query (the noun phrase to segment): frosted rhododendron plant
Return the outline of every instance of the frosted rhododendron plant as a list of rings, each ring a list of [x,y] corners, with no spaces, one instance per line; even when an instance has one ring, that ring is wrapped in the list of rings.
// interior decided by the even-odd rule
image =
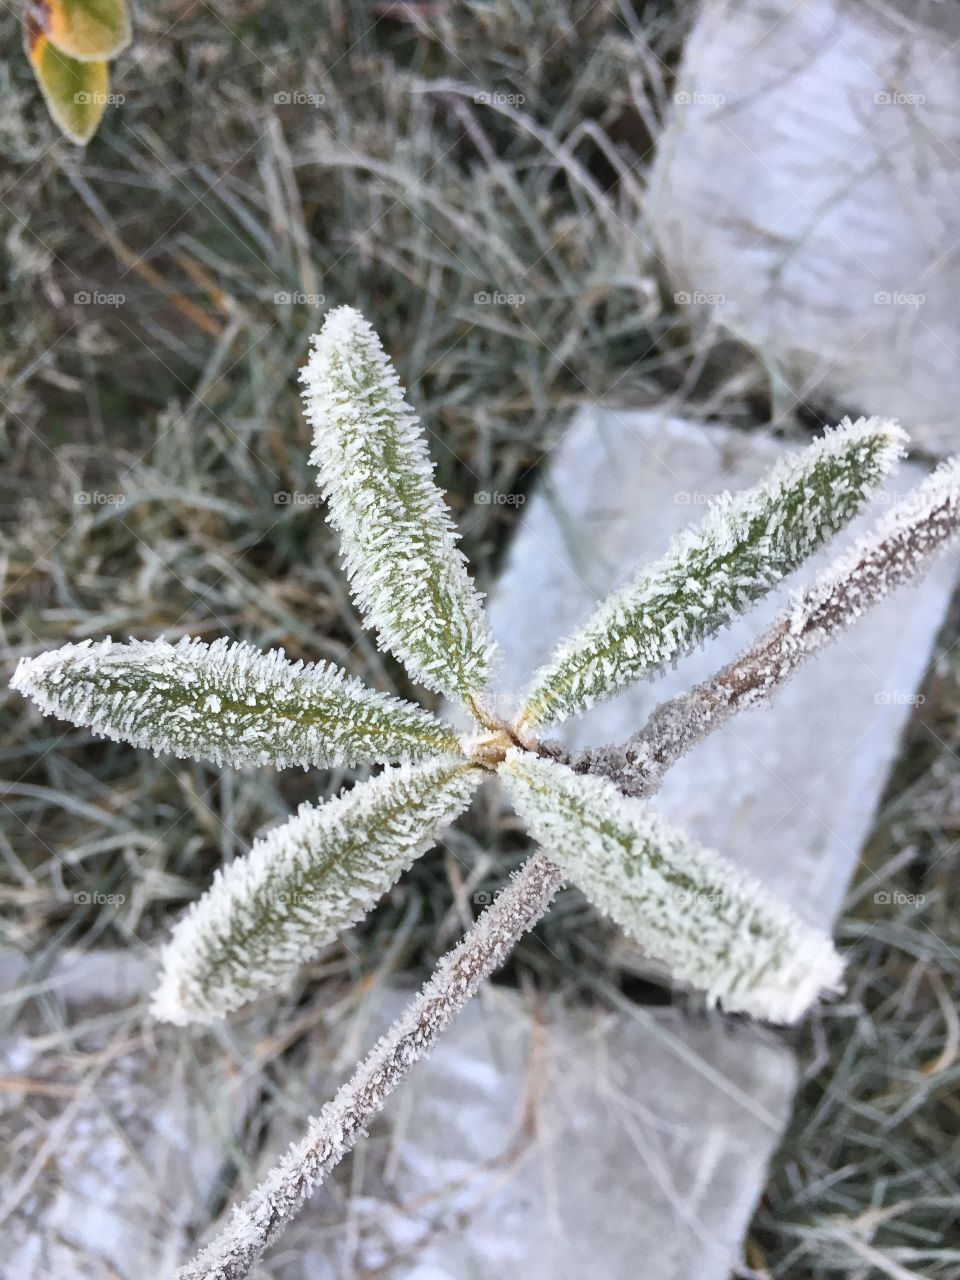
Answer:
[[[536,673],[511,724],[494,715],[488,693],[497,650],[434,477],[424,436],[375,333],[356,311],[345,307],[329,313],[301,378],[319,476],[352,590],[365,622],[416,681],[458,706],[473,725],[467,732],[402,699],[375,692],[335,666],[293,664],[282,655],[226,641],[85,642],[21,661],[13,684],[46,711],[137,746],[232,765],[385,765],[379,775],[317,805],[307,805],[216,876],[210,889],[179,922],[165,951],[153,1012],[174,1023],[216,1020],[277,985],[364,914],[462,811],[483,779],[495,775],[540,847],[446,958],[415,1001],[261,1187],[234,1214],[225,1231],[180,1273],[184,1277],[242,1277],[316,1183],[337,1163],[409,1068],[545,910],[565,878],[669,967],[677,983],[699,989],[724,1008],[780,1022],[795,1022],[823,990],[838,989],[843,966],[831,942],[726,859],[672,825],[648,803],[666,768],[715,725],[773,692],[802,662],[890,590],[920,573],[960,525],[960,468],[948,462],[818,578],[750,648],[712,680],[664,706],[627,742],[569,755],[543,737],[544,730],[674,663],[770,590],[858,514],[903,450],[900,428],[878,418],[843,424],[778,465],[754,490],[720,500],[654,564],[604,602]]]

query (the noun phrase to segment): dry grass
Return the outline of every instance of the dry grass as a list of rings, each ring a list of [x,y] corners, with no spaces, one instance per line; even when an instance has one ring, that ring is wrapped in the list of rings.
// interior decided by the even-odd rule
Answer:
[[[517,509],[473,502],[480,490],[524,491],[579,401],[648,405],[678,391],[713,405],[739,353],[699,350],[666,301],[639,212],[645,163],[666,102],[681,29],[672,4],[560,3],[278,5],[162,2],[140,10],[137,46],[117,62],[115,88],[127,95],[84,156],[55,141],[22,58],[4,64],[3,146],[11,159],[0,190],[5,295],[1,304],[3,641],[5,660],[86,636],[235,635],[306,657],[335,659],[380,688],[406,690],[403,674],[359,631],[321,514],[295,496],[315,494],[294,378],[322,304],[358,303],[382,330],[427,421],[440,474],[482,582],[493,580]],[[958,1175],[957,924],[949,902],[956,891],[957,685],[945,659],[870,846],[878,870],[903,848],[914,851],[883,884],[926,897],[906,910],[857,901],[840,930],[854,957],[850,996],[815,1024],[804,1050],[813,1063],[750,1242],[749,1267],[776,1277],[895,1275],[864,1251],[936,1280],[957,1274],[960,1256],[941,1247]],[[16,695],[1,693],[5,943],[27,959],[25,983],[42,981],[63,945],[118,945],[147,956],[219,862],[241,852],[261,827],[342,781],[339,775],[227,771],[152,757],[30,715]],[[525,850],[513,828],[483,811],[413,870],[345,947],[318,963],[274,1015],[280,1026],[321,979],[348,1012],[350,990],[398,970],[423,971]],[[603,954],[601,930],[576,895],[565,896],[545,922],[550,948],[524,947],[509,977],[578,984],[582,973],[620,984]],[[726,402],[726,417],[762,422],[766,403]],[[476,302],[476,294],[523,295],[522,304]],[[0,22],[8,47],[16,47],[15,21],[7,11]],[[83,901],[93,893],[123,895],[115,907]],[[295,1053],[297,1036],[280,1037],[277,1053]]]

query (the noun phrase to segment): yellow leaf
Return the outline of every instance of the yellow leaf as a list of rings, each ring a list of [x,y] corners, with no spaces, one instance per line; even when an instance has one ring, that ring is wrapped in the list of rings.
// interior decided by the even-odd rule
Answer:
[[[62,52],[79,61],[99,61],[111,59],[128,44],[130,39],[130,26],[126,0],[31,0],[28,9],[30,22]]]
[[[93,136],[106,107],[109,91],[109,69],[105,62],[79,61],[58,50],[43,33],[30,23],[28,27],[27,44],[28,56],[52,117],[65,135],[73,142],[83,145]]]

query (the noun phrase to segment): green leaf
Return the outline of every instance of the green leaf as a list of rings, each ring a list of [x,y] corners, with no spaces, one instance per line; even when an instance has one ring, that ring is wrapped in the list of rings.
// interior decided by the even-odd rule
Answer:
[[[178,924],[164,952],[161,984],[154,1001],[155,1016],[172,1022],[211,1021],[243,1005],[261,991],[276,986],[364,914],[419,856],[428,850],[468,803],[482,772],[462,760],[441,760],[391,770],[318,807],[302,806],[297,816],[256,842],[247,856],[218,871],[211,887]]]
[[[79,145],[85,145],[94,134],[104,113],[109,93],[109,71],[106,62],[76,60],[55,47],[44,34],[31,30],[28,35],[28,56],[52,118],[69,140]]]
[[[582,627],[559,646],[551,661],[536,673],[516,725],[521,732],[556,723],[624,690],[637,679],[651,676],[704,641],[767,593],[854,517],[900,455],[905,436],[894,423],[874,418],[852,424],[847,420],[796,455],[781,460],[763,483],[735,497],[726,496],[716,501],[702,523],[677,537],[661,560],[642,572],[631,584],[608,597]]]
[[[44,712],[92,728],[95,733],[156,752],[241,766],[259,765],[333,767],[417,759],[459,752],[457,732],[426,711],[400,699],[372,691],[333,665],[290,663],[279,650],[264,653],[252,646],[221,639],[210,645],[194,640],[115,643],[109,640],[96,644],[87,641],[20,661],[11,686],[38,703]]]
[[[314,461],[330,511],[330,519],[340,534],[343,559],[354,595],[368,624],[378,631],[382,645],[396,655],[414,678],[430,688],[473,706],[489,679],[494,647],[480,599],[467,573],[448,512],[433,479],[433,469],[419,421],[406,402],[396,374],[371,326],[353,308],[341,307],[328,314],[303,374],[305,415],[314,429]]]
[[[131,37],[129,16],[126,0],[31,0],[31,19],[60,51],[80,61],[105,61],[114,57],[128,45]]]
[[[651,956],[667,963],[678,978],[706,991],[710,1001],[722,1001],[723,1007],[780,1022],[795,1022],[823,989],[837,987],[843,967],[828,937],[812,929],[760,884],[718,854],[703,848],[642,802],[624,798],[610,781],[588,774],[578,774],[563,764],[513,749],[499,770],[517,811],[536,840],[592,902],[641,943]]]

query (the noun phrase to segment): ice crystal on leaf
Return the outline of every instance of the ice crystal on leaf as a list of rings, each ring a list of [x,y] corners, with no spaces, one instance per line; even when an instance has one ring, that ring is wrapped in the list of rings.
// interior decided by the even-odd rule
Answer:
[[[114,740],[164,753],[241,767],[261,765],[331,767],[413,760],[458,750],[455,731],[421,708],[370,689],[332,665],[292,663],[279,651],[262,652],[253,646],[221,639],[209,645],[197,640],[117,643],[107,640],[97,644],[87,641],[20,661],[12,687],[33,698],[44,710]]]
[[[641,943],[653,957],[666,962],[676,977],[706,991],[709,1000],[722,1002],[724,1008],[780,1022],[795,1022],[824,988],[835,988],[843,967],[828,937],[810,928],[762,886],[719,855],[700,846],[641,801],[625,799],[610,780],[575,773],[564,764],[513,749],[499,770],[514,804],[535,839],[592,902]]]
[[[320,806],[302,805],[297,815],[256,842],[247,855],[217,872],[211,887],[178,924],[164,952],[162,982],[153,1004],[156,1016],[175,1022],[210,1021],[238,1008],[264,990],[276,985],[362,916],[437,839],[442,830],[464,810],[479,780],[479,769],[461,759],[442,759],[422,764],[396,767]]]
[[[461,701],[475,702],[488,682],[494,647],[480,598],[467,574],[465,560],[457,547],[453,524],[433,479],[433,469],[417,416],[406,402],[397,375],[372,327],[353,308],[341,307],[328,314],[303,374],[305,415],[315,430],[311,461],[319,468],[321,487],[330,507],[330,519],[339,532],[345,569],[367,625],[377,629],[383,646],[393,652],[421,684]]]
[[[679,534],[661,560],[642,571],[632,583],[605,598],[590,619],[559,646],[553,658],[535,675],[517,722],[521,732],[558,722],[624,690],[631,682],[655,673],[728,624],[796,568],[857,514],[874,487],[883,479],[901,453],[904,435],[894,423],[875,418],[843,423],[794,456],[781,460],[762,483],[739,495],[717,498],[702,523]]]
[[[817,936],[722,858],[699,848],[651,812],[623,798],[619,788],[551,761],[531,730],[590,705],[670,662],[756,600],[853,516],[901,450],[900,429],[877,419],[847,423],[780,465],[755,490],[716,502],[701,527],[677,538],[664,558],[608,600],[535,679],[516,729],[502,723],[481,705],[495,650],[489,627],[434,478],[424,435],[376,334],[358,312],[344,306],[328,314],[302,374],[305,411],[314,431],[313,456],[355,598],[366,620],[417,681],[462,703],[476,723],[462,738],[433,714],[400,699],[376,692],[329,664],[305,665],[231,641],[85,642],[22,660],[12,683],[44,710],[133,745],[233,766],[399,764],[323,805],[305,807],[223,871],[177,926],[167,947],[155,1012],[177,1022],[221,1017],[271,986],[364,914],[464,807],[483,773],[502,772],[522,815],[550,854],[538,866],[544,905],[560,881],[554,858],[598,906],[647,944],[685,980],[703,987],[727,1007],[789,1021],[838,976],[839,965],[827,939]],[[866,583],[871,567],[863,550],[842,563],[844,576]],[[904,566],[919,544],[902,523],[891,527]],[[824,619],[832,607],[831,583],[825,578],[817,596]],[[501,935],[503,905],[481,938]]]

